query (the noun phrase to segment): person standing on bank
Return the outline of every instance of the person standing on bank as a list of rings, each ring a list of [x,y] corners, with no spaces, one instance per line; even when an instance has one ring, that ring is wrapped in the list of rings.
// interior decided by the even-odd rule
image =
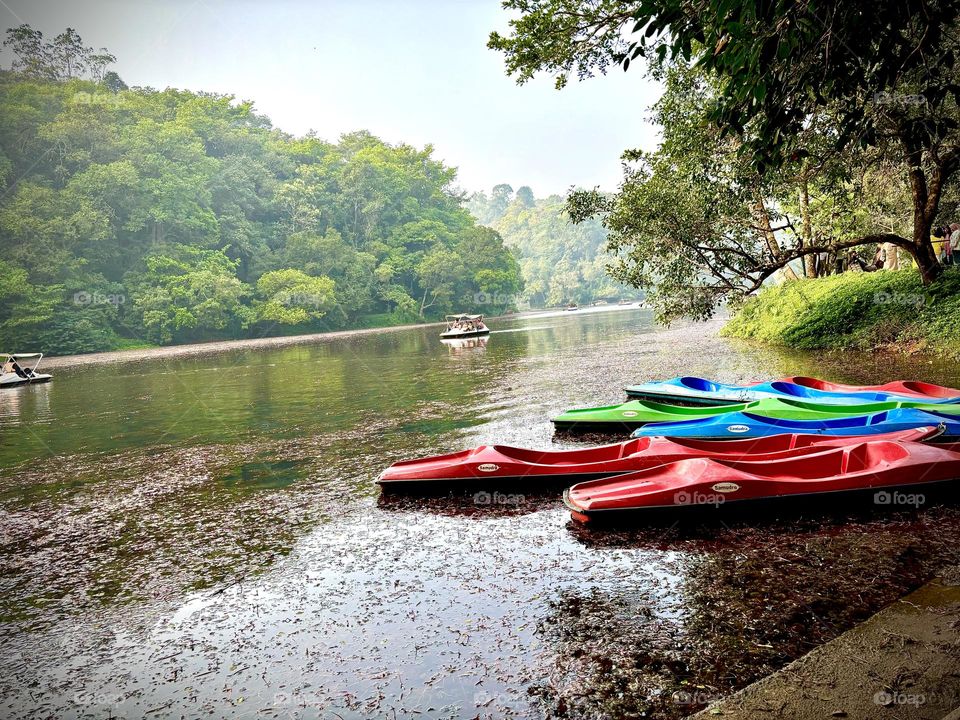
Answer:
[[[939,226],[933,229],[932,234],[939,241],[934,243],[935,248],[939,246],[939,257],[943,266],[952,266],[954,263],[954,249],[960,249],[960,224],[954,223],[949,225]]]

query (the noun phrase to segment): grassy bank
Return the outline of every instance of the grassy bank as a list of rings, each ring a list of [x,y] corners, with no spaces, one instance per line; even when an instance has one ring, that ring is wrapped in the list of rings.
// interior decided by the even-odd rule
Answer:
[[[768,287],[746,302],[722,331],[725,336],[749,339],[801,349],[855,349],[866,350],[882,348],[904,352],[926,352],[960,358],[960,270],[950,270],[935,284],[924,288],[915,269],[868,273],[849,273],[817,279],[805,279]]]

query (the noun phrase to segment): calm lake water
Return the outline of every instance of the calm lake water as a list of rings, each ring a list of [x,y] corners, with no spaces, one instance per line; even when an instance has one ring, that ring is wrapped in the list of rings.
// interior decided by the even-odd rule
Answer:
[[[646,704],[662,717],[683,716],[703,705],[664,700],[684,682],[707,677],[721,694],[788,660],[795,651],[780,646],[731,673],[715,657],[730,650],[703,628],[716,611],[723,564],[757,539],[734,530],[719,550],[713,538],[680,539],[666,530],[599,536],[571,525],[557,494],[516,496],[502,503],[480,504],[471,499],[380,499],[375,477],[391,461],[486,443],[556,447],[548,417],[569,407],[622,401],[623,384],[690,373],[738,382],[787,374],[815,374],[848,381],[880,381],[903,375],[958,386],[960,373],[949,363],[846,355],[824,359],[732,344],[716,336],[717,323],[656,330],[645,310],[612,308],[497,321],[490,339],[453,347],[440,342],[435,327],[268,350],[237,350],[206,356],[57,369],[51,384],[3,391],[0,401],[0,716],[190,716],[391,718],[396,717],[617,716],[627,688],[633,708]],[[896,554],[932,533],[943,533],[943,517],[876,522],[871,552]],[[777,531],[777,541],[852,555],[844,540],[863,536],[862,523]],[[917,570],[891,584],[891,593],[923,579]],[[891,598],[865,593],[863,613]],[[743,618],[751,632],[767,632],[763,618]],[[862,584],[877,584],[875,571]]]

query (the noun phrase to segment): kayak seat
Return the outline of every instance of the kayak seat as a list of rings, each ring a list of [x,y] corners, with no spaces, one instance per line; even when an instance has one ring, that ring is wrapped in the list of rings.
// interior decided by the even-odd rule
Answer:
[[[902,384],[905,389],[914,392],[933,397],[942,398],[951,398],[956,397],[953,390],[939,385],[918,381],[904,381]]]
[[[798,376],[790,378],[791,383],[818,390],[833,390],[837,388],[837,385],[833,383],[829,383],[819,379],[805,376]]]
[[[809,391],[810,389],[797,384],[781,381],[775,381],[770,384],[770,388],[777,392],[794,397],[809,399],[817,396]]]
[[[899,461],[909,456],[908,450],[900,444],[892,442],[871,442],[857,445],[844,450],[844,461],[840,473],[851,473],[864,472],[887,463]]]
[[[678,383],[683,386],[695,390],[709,392],[716,392],[720,387],[718,384],[703,378],[690,376],[687,376],[679,378]]]

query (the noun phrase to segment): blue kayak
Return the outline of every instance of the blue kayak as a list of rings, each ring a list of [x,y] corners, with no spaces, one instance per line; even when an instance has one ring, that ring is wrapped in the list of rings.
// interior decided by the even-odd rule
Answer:
[[[695,420],[672,422],[649,423],[633,432],[632,437],[660,436],[672,438],[691,438],[715,440],[764,437],[783,434],[819,434],[835,436],[875,435],[925,427],[942,427],[943,431],[937,438],[937,442],[955,442],[960,440],[960,416],[910,408],[900,408],[872,414],[821,420],[794,420],[765,417],[748,412],[733,412]]]
[[[860,392],[846,392],[821,390],[782,380],[778,380],[746,386],[718,383],[703,378],[688,376],[625,387],[628,397],[666,403],[713,406],[739,402],[750,402],[769,398],[792,399],[802,399],[827,404],[854,404],[868,402],[894,402],[917,401],[917,396],[887,392],[870,391]],[[926,397],[923,401],[928,404],[947,404],[960,403],[960,397]]]

